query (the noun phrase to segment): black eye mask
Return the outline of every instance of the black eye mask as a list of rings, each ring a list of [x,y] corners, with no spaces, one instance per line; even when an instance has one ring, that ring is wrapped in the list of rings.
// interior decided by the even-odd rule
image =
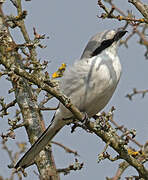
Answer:
[[[112,39],[110,39],[102,41],[101,45],[97,48],[95,49],[91,55],[91,57],[95,56],[99,54],[104,50],[112,45],[113,42],[117,41],[123,37],[127,31],[118,31],[114,36]]]
[[[92,57],[97,55],[101,53],[102,51],[110,46],[111,46],[114,41],[113,39],[107,39],[109,40],[104,40],[99,47],[94,50],[96,51],[93,51],[92,55],[91,53]]]

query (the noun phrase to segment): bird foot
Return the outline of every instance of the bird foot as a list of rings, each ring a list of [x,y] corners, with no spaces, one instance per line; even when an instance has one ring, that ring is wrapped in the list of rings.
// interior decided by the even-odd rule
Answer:
[[[88,124],[88,123],[90,120],[88,114],[85,112],[83,112],[84,116],[81,121],[82,125],[84,125]]]
[[[73,133],[77,127],[80,127],[86,130],[87,132],[88,130],[87,125],[90,121],[90,120],[87,113],[85,112],[83,112],[84,116],[81,121],[74,121],[73,124],[74,124],[71,128],[71,133]]]

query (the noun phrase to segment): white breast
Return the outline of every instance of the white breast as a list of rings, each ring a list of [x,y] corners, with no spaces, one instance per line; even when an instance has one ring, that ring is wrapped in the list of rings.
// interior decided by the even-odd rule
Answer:
[[[87,109],[88,115],[89,113],[91,117],[92,116],[98,112],[103,109],[108,102],[112,96],[115,90],[120,78],[121,72],[121,65],[118,56],[114,56],[114,60],[112,56],[113,55],[109,56],[109,54],[103,54],[102,53],[103,57],[102,59],[100,56],[98,58],[94,59],[96,61],[94,66],[92,72],[91,78],[89,78],[89,85],[87,85],[86,90],[86,94],[88,95],[84,96],[84,101],[82,105],[83,106],[85,106],[84,110],[85,109]]]
[[[63,92],[63,93],[69,97],[74,105],[76,105],[79,110],[85,112],[91,117],[103,109],[110,99],[111,98],[120,78],[121,71],[121,67],[118,56],[112,56],[112,54],[103,52],[105,53],[100,53],[102,54],[97,57],[95,57],[87,59],[83,59],[74,63],[73,67],[68,68],[64,74],[63,80],[62,80],[60,85]],[[61,111],[64,116],[69,116],[70,114],[61,104]]]

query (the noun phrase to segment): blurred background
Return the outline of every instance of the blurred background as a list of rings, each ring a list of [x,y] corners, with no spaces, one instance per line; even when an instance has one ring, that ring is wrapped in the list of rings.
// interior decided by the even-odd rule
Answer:
[[[39,59],[50,61],[47,70],[51,76],[63,62],[69,66],[73,63],[75,59],[79,59],[87,42],[91,36],[106,29],[115,29],[124,26],[125,22],[109,19],[100,19],[96,16],[101,14],[102,10],[97,5],[97,0],[88,1],[84,0],[41,1],[30,1],[23,1],[23,9],[27,10],[28,14],[25,21],[29,34],[33,39],[33,26],[39,34],[45,34],[50,38],[44,40],[42,44],[48,47],[44,49],[37,49]],[[118,86],[109,104],[105,107],[104,111],[108,112],[113,105],[116,109],[114,119],[119,125],[123,125],[129,129],[136,129],[137,133],[136,140],[143,144],[148,140],[147,135],[148,137],[148,99],[147,94],[144,99],[139,95],[134,96],[132,101],[125,97],[127,93],[131,93],[133,88],[142,89],[147,89],[148,63],[144,56],[145,51],[145,47],[138,44],[139,39],[137,35],[134,35],[128,42],[128,49],[123,45],[119,47],[118,55],[119,54],[123,70],[122,71],[122,76]],[[112,162],[108,160],[101,161],[98,165],[97,160],[98,153],[102,152],[105,145],[101,140],[93,134],[87,133],[81,129],[77,128],[75,133],[71,134],[69,127],[65,127],[54,139],[55,141],[59,142],[72,149],[77,151],[80,157],[78,158],[80,162],[84,162],[84,166],[81,171],[71,172],[68,176],[61,175],[62,180],[74,179],[90,180],[90,178],[97,179],[105,179],[106,176],[111,177],[115,175],[118,165],[122,161]],[[62,168],[67,167],[74,162],[75,157],[73,155],[65,153],[63,149],[54,145],[53,144],[54,157],[56,162],[57,168]],[[7,166],[10,162],[7,152],[1,148],[1,143],[0,145],[0,173],[4,178],[9,177],[11,171]],[[16,139],[7,141],[8,146],[13,152],[17,151],[16,141],[19,142],[24,141],[28,142],[27,147],[28,149],[30,147],[24,127],[16,130]],[[123,0],[114,0],[114,2],[118,8],[122,9],[126,14],[129,9],[135,14],[136,18],[142,18],[141,14],[127,1]],[[0,95],[6,98],[7,102],[10,102],[14,98],[12,94],[8,95],[8,89],[12,86],[3,76],[0,80]],[[3,8],[5,15],[16,14],[16,10],[13,6],[10,1],[7,0]],[[8,127],[8,117],[0,118],[0,134],[7,133]],[[22,179],[30,180],[38,179],[33,170],[38,171],[34,165],[26,169],[28,176]],[[11,30],[12,35],[17,43],[23,43],[24,41],[22,36],[18,29]],[[46,125],[47,126],[52,118],[53,112],[43,112]],[[133,168],[129,167],[125,172],[123,176],[137,175],[137,173]],[[58,102],[54,99],[48,104],[52,107],[55,107]],[[10,108],[10,117],[15,116],[15,111]],[[109,152],[113,154],[113,156],[117,154],[109,147]],[[130,33],[133,29],[129,25],[128,32]],[[132,147],[138,148],[137,146],[131,143]],[[146,3],[148,1],[144,0],[142,2]]]

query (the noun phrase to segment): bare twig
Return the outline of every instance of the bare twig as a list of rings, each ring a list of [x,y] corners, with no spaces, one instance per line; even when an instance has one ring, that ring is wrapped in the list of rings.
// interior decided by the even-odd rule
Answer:
[[[120,162],[119,167],[114,177],[110,178],[107,179],[109,180],[118,180],[122,177],[121,176],[125,170],[129,167],[129,164],[125,161],[121,163]]]
[[[49,107],[41,107],[40,110],[45,111],[57,110],[59,108],[57,107],[53,108]]]
[[[79,156],[80,155],[76,152],[78,151],[74,151],[71,149],[58,142],[52,141],[51,142],[51,143],[59,146],[64,149],[67,153],[71,153],[75,155],[75,156]]]
[[[138,95],[136,94],[141,94],[144,99],[145,96],[148,92],[148,90],[138,90],[135,88],[134,88],[132,93],[126,95],[127,98],[129,98],[129,100],[132,100],[133,96]]]
[[[124,126],[119,126],[111,117],[110,122],[115,125],[115,127],[119,129],[122,133],[125,133],[125,129]],[[137,141],[131,137],[129,136],[127,136],[128,138],[129,139],[133,142],[138,146],[139,146],[140,148],[144,146],[142,145]]]
[[[123,145],[120,138],[119,137],[112,128],[111,125],[108,129],[106,133],[105,132],[104,128],[102,128],[100,127],[101,130],[96,130],[94,129],[95,123],[91,122],[88,125],[87,123],[87,128],[94,132],[96,135],[100,136],[103,140],[104,141],[107,143],[108,142],[110,142],[110,146],[113,147],[119,154],[121,156],[119,157],[124,159],[138,171],[140,177],[145,178],[143,179],[148,180],[148,172],[146,168],[144,167],[142,163],[141,163],[133,157],[126,152],[128,152],[128,148],[127,150],[126,147],[124,143],[124,141],[123,140]]]
[[[2,143],[3,149],[7,152],[12,163],[14,162],[14,159],[12,155],[12,151],[8,149],[7,144],[6,146],[6,141],[3,139]]]
[[[2,110],[1,108],[0,112],[4,111],[7,112],[7,110],[11,107],[13,107],[16,103],[16,99],[11,102],[7,104],[3,103],[4,104],[0,104],[2,105]]]
[[[128,22],[128,21],[140,23],[148,23],[148,20],[144,18],[137,19],[125,16],[117,15],[116,17],[113,13],[114,9],[115,11],[115,6],[112,6],[110,11],[105,7],[101,0],[98,0],[98,4],[100,7],[101,8],[105,11],[105,13],[101,13],[103,14],[99,17],[101,18],[105,19],[103,18],[109,18],[116,19],[120,21],[124,20],[124,21]],[[119,12],[119,9],[118,10]]]
[[[145,18],[148,19],[148,5],[146,5],[139,0],[128,0],[128,2],[133,4]]]
[[[79,163],[77,159],[75,159],[75,163],[66,168],[57,169],[57,172],[60,173],[64,173],[64,175],[66,175],[70,173],[70,171],[75,170],[73,171],[80,170],[82,169],[84,164],[83,163]]]

